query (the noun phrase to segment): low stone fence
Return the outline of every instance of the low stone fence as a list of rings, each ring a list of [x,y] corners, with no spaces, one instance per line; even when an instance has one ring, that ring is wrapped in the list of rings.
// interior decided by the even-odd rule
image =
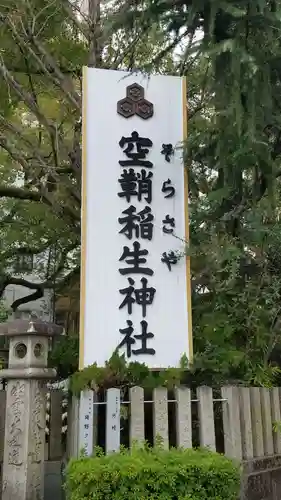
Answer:
[[[198,387],[195,392],[186,387],[169,391],[165,388],[158,388],[152,391],[145,391],[138,386],[126,391],[117,388],[97,392],[89,391],[80,398],[67,398],[66,393],[58,389],[52,389],[47,397],[47,409],[45,455],[45,500],[62,499],[61,482],[61,471],[68,458],[78,456],[81,443],[87,443],[89,453],[98,445],[108,453],[118,450],[121,445],[129,447],[136,441],[146,440],[151,444],[160,439],[166,449],[170,446],[196,447],[201,446],[210,448],[242,462],[244,469],[241,500],[281,500],[281,432],[276,430],[281,419],[281,389],[252,388],[227,386],[215,391],[208,387]],[[5,410],[5,389],[0,394],[0,465],[3,458]],[[80,411],[86,396],[90,414]]]

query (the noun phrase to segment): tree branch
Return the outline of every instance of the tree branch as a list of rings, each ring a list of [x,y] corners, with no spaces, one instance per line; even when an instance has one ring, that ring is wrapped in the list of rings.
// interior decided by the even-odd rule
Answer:
[[[75,106],[76,109],[81,110],[81,100],[77,93],[74,90],[72,84],[60,71],[55,61],[45,50],[41,44],[32,33],[33,32],[25,30],[23,23],[21,23],[25,38],[19,34],[13,21],[10,16],[6,16],[6,22],[9,26],[17,43],[21,50],[24,47],[37,63],[38,67],[42,69],[43,73],[51,79],[56,86],[60,88],[71,104]],[[41,55],[41,58],[35,53],[30,44],[31,42],[37,49]],[[53,73],[50,73],[47,66],[45,65],[44,60],[53,69]],[[36,100],[34,98],[34,101],[38,107]]]
[[[44,296],[44,289],[41,284],[31,282],[23,278],[18,278],[7,275],[2,278],[0,286],[0,297],[2,297],[5,290],[8,285],[15,285],[25,287],[31,290],[35,290],[35,292],[27,296],[18,299],[12,303],[11,307],[14,312],[21,304],[30,302],[31,300],[35,300]]]
[[[42,114],[37,105],[32,95],[28,92],[16,81],[7,68],[2,59],[2,63],[0,63],[0,73],[9,85],[13,88],[16,93],[32,112],[40,123],[47,129],[52,137],[56,137],[55,129],[54,125],[46,118],[44,114]]]
[[[72,69],[68,69],[58,64],[59,65],[57,65],[60,71],[63,75],[68,75],[75,76],[79,79],[82,75],[82,71],[81,67],[77,67]],[[9,66],[7,66],[7,68],[10,73],[19,74],[26,74],[26,69],[18,65],[9,62]],[[29,70],[29,74],[33,76],[43,76],[45,75],[45,71],[39,69],[31,68]],[[48,67],[47,67],[49,75],[50,74],[54,74],[54,70],[52,68]]]
[[[26,200],[38,202],[42,201],[42,195],[39,193],[34,191],[30,191],[25,189],[11,186],[1,186],[0,184],[0,197],[14,198],[24,200]]]
[[[19,138],[30,150],[33,156],[33,158],[36,158],[39,163],[46,173],[50,173],[52,169],[51,168],[46,162],[43,156],[38,153],[38,149],[35,149],[32,143],[25,137],[24,136],[20,128],[10,121],[8,121],[1,113],[0,115],[0,123],[2,123],[3,127],[11,132]]]
[[[45,174],[53,176],[54,180],[59,183],[61,179],[55,168],[46,163],[45,158],[40,155],[31,142],[27,138],[23,136],[22,132],[19,127],[5,119],[3,115],[0,114],[0,123],[6,128],[19,138],[30,150],[34,158],[36,158],[38,162],[41,166]],[[81,193],[76,190],[70,183],[68,189],[71,195],[80,201],[81,201]],[[74,158],[70,158],[70,167],[74,174],[79,173],[78,179],[80,180],[81,175],[80,170],[73,163]],[[77,137],[77,133],[74,127],[75,140],[76,148],[80,148],[79,143],[79,138]],[[78,159],[76,155],[74,159]],[[4,140],[5,138],[3,135],[2,137]],[[81,132],[81,126],[80,128],[80,134]],[[40,182],[39,176],[38,181]]]
[[[68,257],[69,253],[73,250],[78,246],[80,242],[80,238],[73,241],[69,244],[69,246],[68,244],[61,254],[60,259],[56,268],[49,278],[48,276],[44,286],[48,288],[48,284],[53,287],[54,283],[54,282],[59,275],[64,271],[66,262]]]
[[[38,247],[26,247],[28,246],[14,247],[10,248],[7,251],[3,252],[3,258],[5,259],[9,259],[15,256],[28,255],[37,255],[43,252],[51,246],[54,242],[54,240],[50,240],[43,244]]]
[[[81,113],[81,107],[82,105],[80,96],[75,92],[71,81],[62,74],[54,59],[51,56],[44,48],[40,42],[34,36],[30,35],[30,39],[48,65],[53,69],[54,74],[57,78],[54,78],[53,74],[48,71],[47,67],[39,57],[32,50],[29,44],[26,41],[25,43],[30,53],[36,60],[40,65],[45,72],[63,92],[71,104]]]
[[[39,299],[43,297],[44,295],[44,290],[39,287],[35,292],[15,300],[12,304],[11,307],[14,313],[18,308],[19,306]]]
[[[101,0],[89,0],[89,6],[90,36],[89,58],[88,65],[91,67],[101,67],[102,63],[101,37],[100,14],[100,4]]]
[[[62,6],[68,16],[73,22],[74,24],[83,35],[88,42],[90,38],[89,31],[90,30],[85,29],[84,25],[79,21],[78,16],[74,13],[71,5],[69,1],[67,0],[62,0]],[[80,11],[79,14],[81,15]]]
[[[57,215],[65,214],[66,215],[76,222],[80,220],[80,216],[79,211],[69,205],[64,205],[58,204],[54,198],[48,192],[45,186],[42,185],[39,180],[37,187],[40,192],[30,191],[25,189],[23,194],[23,188],[17,188],[18,192],[11,188],[13,191],[9,191],[9,187],[3,186],[5,192],[2,196],[12,197],[29,200],[45,202],[47,205],[52,206]],[[25,172],[29,173],[29,165],[19,153],[13,151],[5,137],[0,135],[0,144],[8,153],[11,157],[21,164]],[[79,202],[80,196],[76,189],[70,190],[70,194]],[[61,180],[58,174],[53,170],[51,174],[58,184]],[[38,159],[41,163],[41,158],[39,155]],[[13,128],[10,123],[9,128]],[[1,195],[1,186],[0,188],[0,197]],[[15,196],[12,195],[13,192],[15,193]]]
[[[58,294],[62,294],[66,293],[66,289],[77,283],[79,283],[80,275],[80,266],[77,266],[71,271],[60,281],[56,284],[56,291]]]
[[[40,201],[44,202],[48,205],[54,207],[54,203],[50,197],[45,187],[39,183],[36,187],[38,188],[39,192],[37,193],[34,191],[30,191],[26,189],[18,188],[22,191],[18,192],[17,196],[9,195],[8,189],[13,189],[11,193],[15,192],[13,187],[10,188],[6,186],[2,186],[5,190],[6,194],[2,196],[13,197],[23,199],[35,201]],[[29,165],[22,156],[22,155],[12,150],[11,145],[10,147],[7,140],[4,136],[0,135],[0,146],[2,146],[10,156],[22,166],[25,172],[29,173]],[[32,193],[28,198],[27,193]],[[21,192],[24,191],[25,195],[26,196]],[[1,186],[0,188],[0,194],[1,192]]]
[[[24,278],[10,277],[12,276],[6,275],[2,280],[0,288],[0,296],[2,296],[7,286],[10,285],[22,286],[31,290],[35,290],[35,292],[20,298],[13,302],[11,307],[14,312],[20,305],[25,304],[31,301],[34,301],[44,296],[44,290],[49,288],[53,288],[55,280],[60,273],[65,269],[66,262],[69,252],[76,248],[79,243],[77,239],[66,247],[62,253],[61,258],[55,270],[50,277],[41,283],[34,283]],[[39,254],[41,249],[24,248],[16,249],[15,253],[26,254],[32,254],[34,249],[34,253]],[[62,280],[62,281],[66,280],[69,275]]]

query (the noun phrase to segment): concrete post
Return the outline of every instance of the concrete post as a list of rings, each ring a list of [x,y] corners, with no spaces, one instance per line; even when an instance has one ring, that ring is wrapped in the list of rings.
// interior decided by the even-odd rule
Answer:
[[[47,367],[49,337],[62,334],[62,328],[53,324],[44,322],[36,318],[28,320],[14,320],[0,325],[0,335],[6,335],[10,339],[8,368],[0,371],[0,378],[7,380],[5,434],[2,488],[2,500],[43,500],[44,482],[44,462],[46,407],[46,381],[56,377],[56,371]]]

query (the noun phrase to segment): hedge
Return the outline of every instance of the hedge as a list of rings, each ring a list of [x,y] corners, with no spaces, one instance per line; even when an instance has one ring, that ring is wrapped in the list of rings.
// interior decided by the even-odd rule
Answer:
[[[159,449],[134,449],[136,450],[106,456],[83,458],[76,460],[71,460],[67,468],[66,481],[66,489],[69,500],[189,500],[235,500],[239,499],[240,481],[240,466],[221,455],[204,450],[189,450],[173,449],[167,451]]]

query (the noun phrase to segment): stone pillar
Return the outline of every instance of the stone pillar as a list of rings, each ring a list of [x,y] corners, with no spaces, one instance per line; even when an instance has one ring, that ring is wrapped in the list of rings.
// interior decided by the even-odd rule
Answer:
[[[48,349],[49,338],[62,333],[62,327],[33,318],[29,320],[14,320],[0,325],[0,335],[7,335],[10,339],[8,368],[0,371],[0,378],[7,380],[6,406],[5,437],[2,486],[2,500],[43,500],[44,482],[44,457],[46,413],[46,382],[56,376],[55,369],[47,369]]]

